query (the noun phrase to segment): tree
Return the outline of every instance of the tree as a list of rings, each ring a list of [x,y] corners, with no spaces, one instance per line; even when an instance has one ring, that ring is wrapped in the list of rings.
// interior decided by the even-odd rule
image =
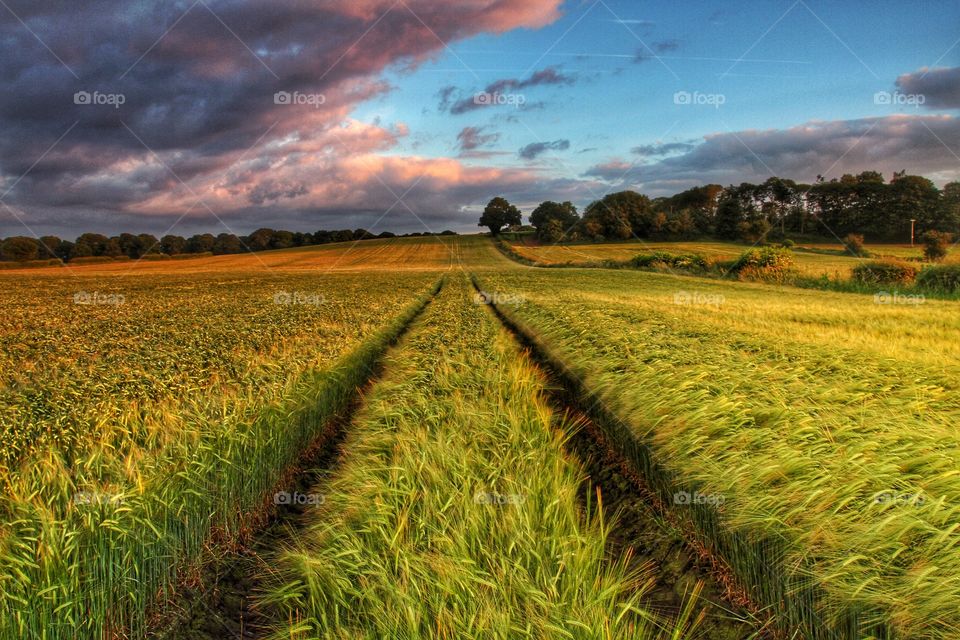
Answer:
[[[168,234],[162,237],[160,241],[160,245],[163,252],[168,255],[178,255],[183,253],[186,251],[187,241],[182,237]]]
[[[335,231],[331,233],[331,242],[348,242],[352,241],[354,236],[352,230],[347,229]]]
[[[42,236],[40,239],[40,257],[42,258],[49,259],[57,257],[61,257],[60,253],[63,242],[58,236]]]
[[[478,226],[487,227],[490,231],[492,235],[497,236],[504,226],[513,225],[520,225],[522,221],[520,209],[510,204],[505,198],[499,196],[494,198],[487,204],[479,221]]]
[[[89,250],[88,256],[103,256],[109,239],[105,236],[100,234],[90,233],[85,233],[77,238],[77,248],[82,246],[82,250]]]
[[[755,217],[752,219],[744,221],[738,224],[738,229],[741,239],[750,244],[755,244],[764,240],[771,229],[770,223],[763,217]]]
[[[160,254],[160,244],[158,239],[151,234],[139,234],[137,237],[137,249],[135,257],[138,258],[148,254]]]
[[[537,236],[541,241],[552,242],[558,242],[579,223],[580,219],[575,206],[569,201],[561,203],[546,200],[536,207],[529,217],[530,223],[537,231]],[[549,225],[549,231],[546,230]]]
[[[21,262],[35,260],[38,258],[40,250],[40,244],[32,238],[21,236],[16,236],[5,239],[0,246],[0,255],[4,260]]]
[[[246,239],[245,244],[249,247],[251,251],[261,251],[271,248],[271,245],[275,232],[274,230],[267,228],[261,228],[250,234]]]
[[[135,258],[139,256],[140,243],[135,235],[128,233],[121,233],[117,239],[121,250],[123,254],[131,258]]]
[[[606,238],[627,239],[633,236],[648,237],[656,230],[658,215],[647,196],[631,191],[622,191],[604,196],[601,200],[591,203],[584,211],[582,228],[585,234],[598,239],[601,237]]]
[[[725,190],[719,201],[715,218],[714,233],[718,238],[727,239],[737,239],[740,235],[740,225],[744,220],[745,216],[743,203],[737,188],[732,185]]]
[[[215,241],[216,240],[212,234],[206,233],[208,234],[197,234],[192,236],[187,240],[186,251],[191,254],[198,253],[206,253],[212,251]]]
[[[227,233],[221,233],[216,238],[211,248],[212,252],[216,255],[233,254],[241,253],[243,250],[243,246],[240,240],[236,235]]]

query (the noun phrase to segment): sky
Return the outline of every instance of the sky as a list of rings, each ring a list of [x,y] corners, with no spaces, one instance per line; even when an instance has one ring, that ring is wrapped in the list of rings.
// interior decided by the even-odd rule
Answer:
[[[501,0],[165,0],[2,0],[0,9],[0,236],[56,234],[69,239],[83,233],[246,233],[263,226],[301,231],[363,227],[371,231],[477,231],[478,214],[489,199],[502,194],[528,214],[541,200],[574,201],[580,208],[610,192],[633,189],[654,197],[672,194],[698,184],[760,182],[773,174],[805,182],[868,170],[921,174],[940,185],[960,178],[960,2],[755,1]]]

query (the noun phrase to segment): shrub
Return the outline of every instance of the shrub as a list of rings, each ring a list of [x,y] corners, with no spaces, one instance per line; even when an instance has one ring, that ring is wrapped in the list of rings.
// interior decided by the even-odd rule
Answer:
[[[628,262],[628,266],[636,268],[671,269],[677,269],[701,273],[710,270],[711,264],[704,256],[695,253],[687,254],[673,254],[662,251],[657,251],[650,254],[642,254],[635,257]]]
[[[917,285],[926,289],[948,292],[960,292],[960,264],[949,264],[930,267],[923,269],[916,278]]]
[[[946,232],[932,231],[928,231],[921,236],[924,243],[924,255],[927,260],[932,261],[938,261],[942,260],[947,256],[949,249],[949,245],[952,239],[952,235]]]
[[[128,256],[118,256],[114,257],[106,256],[84,256],[82,257],[77,257],[69,259],[69,264],[75,265],[88,264],[94,264],[107,263],[121,261],[129,261],[132,259]]]
[[[742,280],[753,280],[775,282],[785,282],[794,279],[798,274],[792,252],[787,249],[767,247],[760,249],[752,249],[745,252],[731,265],[730,272]]]
[[[781,248],[792,249],[797,244],[792,240],[788,238],[789,239],[784,239],[780,244]]]
[[[843,239],[844,251],[849,255],[859,257],[867,257],[871,254],[864,248],[864,239],[863,235],[850,233]]]
[[[867,284],[910,284],[916,279],[918,270],[916,266],[900,260],[880,260],[861,264],[853,269],[853,277],[856,282]]]

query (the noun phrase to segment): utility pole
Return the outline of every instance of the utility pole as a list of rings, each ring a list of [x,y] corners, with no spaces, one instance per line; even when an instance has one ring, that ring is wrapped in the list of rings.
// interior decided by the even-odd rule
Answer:
[[[913,247],[915,243],[915,236],[914,232],[916,219],[911,219],[911,247]]]

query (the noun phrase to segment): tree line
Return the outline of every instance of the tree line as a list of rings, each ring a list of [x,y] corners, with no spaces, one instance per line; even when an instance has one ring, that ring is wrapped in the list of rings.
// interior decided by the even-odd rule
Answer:
[[[330,243],[399,237],[395,233],[385,232],[376,235],[364,229],[327,231],[323,230],[307,233],[261,228],[246,236],[224,233],[215,236],[209,233],[192,235],[188,238],[168,234],[158,239],[154,235],[122,233],[111,237],[95,233],[84,233],[71,242],[51,235],[39,237],[14,236],[0,242],[0,259],[7,261],[25,261],[49,259],[68,261],[84,258],[100,257],[141,259],[146,256],[172,256],[188,254],[208,254],[219,255],[326,244]],[[403,237],[438,235],[456,235],[451,230],[437,234],[427,233],[403,233]]]
[[[928,231],[956,233],[960,230],[960,182],[951,182],[940,189],[925,177],[896,172],[888,182],[877,171],[865,171],[855,175],[848,174],[828,181],[819,176],[813,184],[799,183],[786,178],[772,177],[760,184],[744,183],[724,187],[717,184],[698,186],[669,197],[652,198],[633,191],[611,193],[588,205],[581,215],[572,203],[547,201],[538,205],[528,217],[539,239],[545,242],[641,238],[684,239],[707,237],[751,242],[793,234],[832,237],[861,234],[873,241],[905,241],[910,239],[911,224],[918,238]],[[496,236],[505,228],[522,224],[521,211],[501,197],[490,200],[480,219],[479,226],[486,227]]]

